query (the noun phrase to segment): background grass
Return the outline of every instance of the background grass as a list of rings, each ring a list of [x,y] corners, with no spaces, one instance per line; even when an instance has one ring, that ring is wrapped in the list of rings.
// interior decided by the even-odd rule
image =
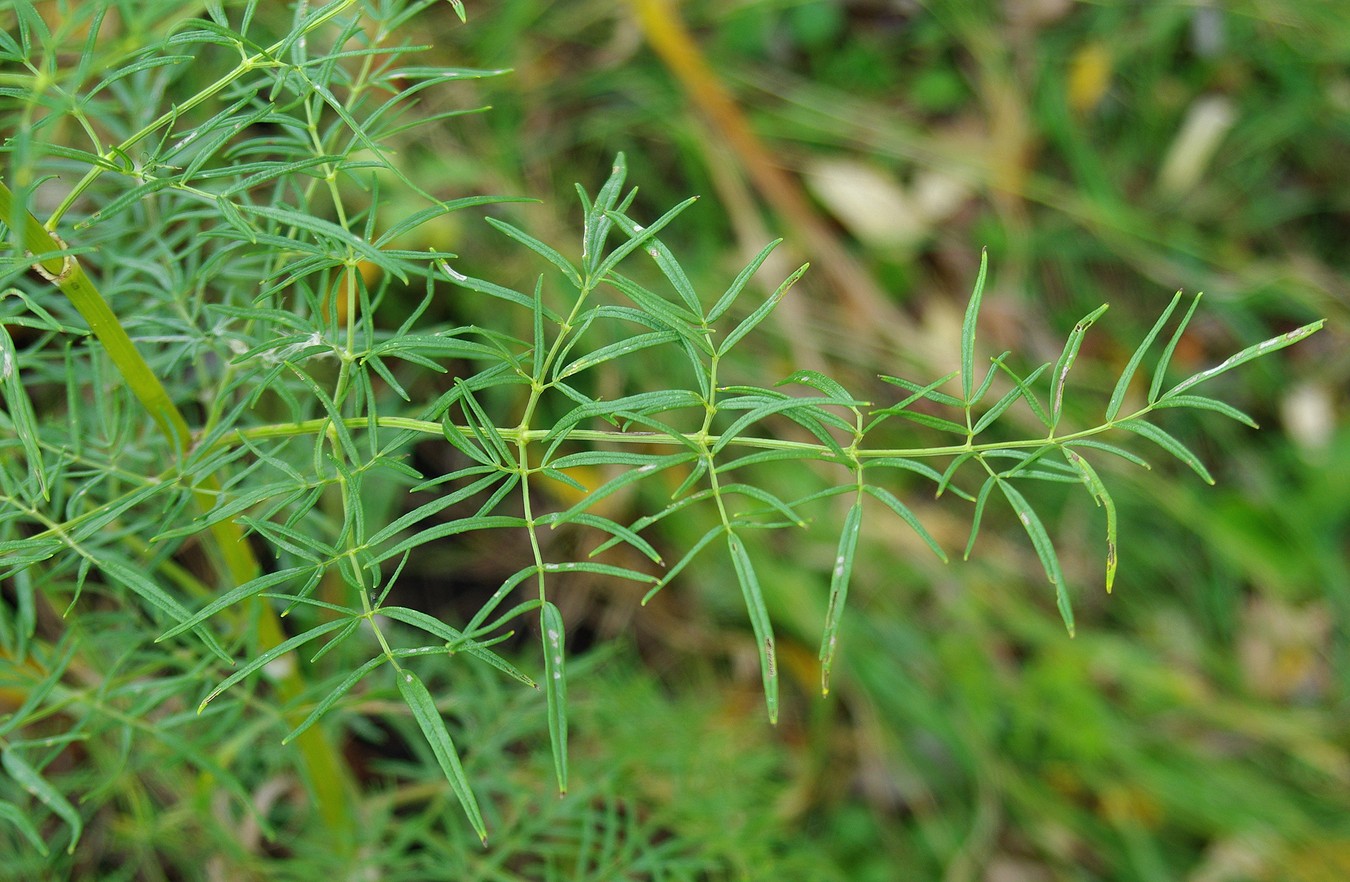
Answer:
[[[1349,196],[1343,170],[1350,132],[1350,23],[1333,0],[1236,4],[787,2],[685,3],[510,0],[471,8],[467,27],[442,3],[417,20],[433,48],[424,62],[513,71],[425,95],[426,112],[491,103],[402,145],[402,168],[435,195],[527,194],[542,202],[491,209],[557,246],[580,240],[574,180],[594,191],[621,150],[641,191],[633,214],[649,219],[691,193],[704,198],[664,235],[700,290],[717,290],[774,235],[815,266],[759,342],[727,369],[745,381],[771,382],[800,367],[825,367],[866,399],[883,372],[926,380],[956,368],[961,312],[985,246],[992,266],[980,341],[992,352],[1015,349],[1031,364],[1054,360],[1072,323],[1104,301],[1112,311],[1090,331],[1075,379],[1079,423],[1098,416],[1129,354],[1176,289],[1206,291],[1205,305],[1178,349],[1176,373],[1193,372],[1242,346],[1324,315],[1328,330],[1210,390],[1255,416],[1263,431],[1179,414],[1163,426],[1197,446],[1219,483],[1210,488],[1159,457],[1153,472],[1114,468],[1123,557],[1113,596],[1102,592],[1102,517],[1083,494],[1046,495],[1042,508],[1075,594],[1078,636],[1067,638],[1034,552],[1009,513],[991,511],[971,563],[940,564],[904,526],[864,536],[830,696],[820,699],[815,654],[836,545],[828,528],[752,547],[779,635],[785,694],[779,727],[765,725],[755,649],[734,575],[709,557],[641,610],[640,589],[577,577],[553,592],[571,628],[572,793],[555,798],[541,698],[472,672],[428,683],[469,738],[468,766],[493,835],[484,852],[453,801],[429,778],[417,729],[373,694],[341,715],[365,800],[359,859],[392,879],[926,879],[1037,882],[1041,880],[1339,880],[1350,876],[1350,726],[1347,657],[1350,436],[1346,428]],[[350,873],[295,801],[283,753],[250,754],[250,799],[284,834],[270,843],[202,777],[175,772],[176,743],[143,732],[136,749],[91,756],[94,816],[79,857],[41,859],[14,840],[0,877],[39,878],[53,867],[103,878],[208,878],[224,869],[274,880]],[[459,543],[416,557],[398,589],[407,605],[466,619],[518,564],[517,548]],[[456,250],[462,271],[527,290],[543,267],[463,212],[403,246]],[[950,553],[964,547],[967,505],[900,482],[896,486]],[[194,724],[200,742],[275,723],[264,701],[226,706]],[[500,311],[467,297],[435,304],[441,321],[499,323]],[[111,615],[70,626],[118,655],[120,622]],[[679,551],[708,528],[694,519],[669,522],[659,544]],[[608,376],[615,389],[654,387],[673,365]],[[774,478],[790,497],[819,488],[807,469]],[[117,657],[128,672],[164,664],[149,651]],[[402,495],[372,491],[371,512],[398,512]],[[649,511],[641,498],[612,498],[615,518]],[[447,466],[443,443],[417,449],[426,469]],[[811,513],[828,527],[844,514],[824,504]],[[763,277],[771,286],[795,264],[786,257]]]

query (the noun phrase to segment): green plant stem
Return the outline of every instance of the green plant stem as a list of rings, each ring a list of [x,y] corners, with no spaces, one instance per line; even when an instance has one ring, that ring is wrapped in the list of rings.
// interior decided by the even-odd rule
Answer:
[[[111,307],[85,273],[77,260],[28,209],[16,206],[10,188],[0,182],[0,218],[10,223],[11,235],[18,233],[15,248],[35,255],[35,266],[70,300],[89,325],[123,379],[180,457],[186,452],[192,441],[192,432],[161,382],[136,348]],[[336,844],[354,843],[354,820],[350,808],[351,779],[336,749],[320,727],[312,727],[297,740],[319,811]],[[228,519],[218,521],[210,527],[216,550],[232,585],[243,584],[256,576],[261,568],[239,525]],[[265,600],[256,599],[253,622],[258,640],[264,650],[277,646],[286,638],[275,613]],[[296,666],[274,684],[283,702],[294,701],[306,691],[307,683]],[[193,494],[199,511],[205,512],[213,505],[221,486],[213,475],[202,480]]]
[[[1158,408],[1149,405],[1137,411],[1091,428],[1056,436],[984,443],[966,442],[958,445],[906,448],[845,448],[858,460],[881,458],[928,458],[1011,449],[1035,449],[1048,445],[1059,445],[1089,438],[1115,430],[1121,422],[1143,418]],[[292,423],[267,425],[238,430],[215,440],[209,449],[214,450],[241,442],[311,435],[325,430],[331,421],[326,417]],[[568,433],[568,439],[596,444],[608,443],[676,446],[678,442],[668,434],[644,431],[626,432],[576,429]],[[744,448],[793,451],[848,465],[854,460],[842,460],[828,447],[819,443],[760,437],[738,436],[730,444]],[[403,417],[380,416],[376,421],[378,427],[410,431],[437,437],[444,435],[442,423]],[[508,441],[527,444],[541,440],[549,435],[549,430],[499,427],[498,432]],[[715,445],[720,439],[721,435],[699,432],[686,436],[699,444]],[[368,428],[371,421],[366,417],[352,417],[342,420],[347,427],[358,430]],[[466,425],[460,431],[471,431]]]

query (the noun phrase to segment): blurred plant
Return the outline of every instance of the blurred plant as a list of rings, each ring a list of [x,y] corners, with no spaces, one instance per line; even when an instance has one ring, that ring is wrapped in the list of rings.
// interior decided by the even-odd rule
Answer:
[[[594,196],[579,187],[584,236],[576,259],[499,218],[487,222],[552,268],[528,293],[459,272],[454,253],[400,248],[403,238],[464,208],[505,201],[494,197],[445,198],[400,170],[396,156],[420,127],[457,114],[418,112],[425,91],[490,71],[416,67],[393,33],[428,3],[336,3],[297,6],[289,23],[251,2],[193,19],[98,4],[64,7],[54,28],[38,4],[18,3],[4,33],[7,184],[0,187],[6,331],[1,332],[0,545],[8,602],[0,607],[0,648],[9,664],[0,733],[0,815],[40,853],[48,848],[32,799],[64,821],[73,853],[87,818],[72,795],[96,804],[103,788],[152,793],[155,768],[128,786],[117,773],[135,739],[155,739],[200,772],[202,793],[222,787],[268,836],[276,832],[257,790],[279,761],[256,743],[279,724],[299,746],[304,775],[335,849],[361,843],[353,768],[318,721],[331,714],[352,730],[411,723],[427,745],[410,749],[420,766],[439,771],[483,842],[489,824],[446,719],[471,716],[474,692],[439,698],[425,682],[448,656],[472,658],[522,685],[542,686],[557,789],[569,790],[566,625],[552,594],[557,578],[578,572],[665,588],[705,549],[720,547],[735,574],[754,633],[769,720],[779,716],[778,652],[760,578],[746,543],[751,532],[804,529],[814,502],[846,498],[819,653],[826,692],[869,498],[902,519],[945,561],[945,551],[888,483],[908,471],[973,504],[968,556],[992,494],[1005,498],[1032,543],[1070,635],[1074,628],[1067,583],[1047,528],[1022,489],[1030,480],[1082,484],[1106,514],[1106,590],[1116,573],[1116,505],[1090,459],[1108,453],[1144,466],[1143,458],[1100,437],[1117,429],[1149,440],[1213,483],[1199,457],[1146,418],[1168,407],[1210,410],[1254,426],[1238,409],[1195,392],[1197,385],[1313,334],[1320,321],[1245,348],[1216,366],[1173,381],[1168,365],[1200,298],[1176,322],[1143,391],[1133,381],[1182,300],[1178,293],[1128,360],[1097,425],[1064,425],[1067,379],[1101,306],[1077,322],[1056,361],[1021,373],[1003,352],[978,369],[976,333],[987,269],[983,260],[962,324],[956,370],[932,383],[882,376],[901,393],[877,407],[817,370],[797,370],[773,387],[729,381],[727,359],[772,313],[807,267],[798,268],[764,301],[746,304],[746,287],[778,243],[763,248],[717,298],[704,298],[659,236],[694,200],[640,223],[622,154]],[[524,534],[525,559],[462,624],[398,602],[396,587],[413,553],[441,540],[503,530]],[[452,286],[521,312],[530,333],[423,319]],[[694,507],[709,510],[712,524],[669,564],[645,532]],[[657,389],[612,389],[625,364],[670,354],[685,373]],[[641,486],[657,487],[668,503],[628,524],[615,519],[602,503]],[[542,675],[527,674],[499,646],[527,621],[538,623]],[[607,537],[579,560],[559,551],[549,534],[570,523]],[[428,476],[413,460],[426,439],[444,439],[459,464]],[[774,487],[774,475],[806,464],[823,486],[791,498]],[[1024,438],[998,422],[1014,406],[1026,407],[1045,432]],[[427,207],[390,218],[390,189]],[[389,500],[392,485],[426,500],[403,512]],[[98,758],[86,776],[65,771],[80,750]],[[202,695],[198,684],[238,658],[245,661]],[[428,396],[428,374],[449,376],[449,389]],[[610,556],[621,548],[648,560],[646,568]]]

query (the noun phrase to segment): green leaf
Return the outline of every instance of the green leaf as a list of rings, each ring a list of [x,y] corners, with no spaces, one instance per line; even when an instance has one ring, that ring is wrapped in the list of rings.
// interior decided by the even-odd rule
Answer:
[[[652,237],[647,240],[646,252],[654,261],[690,311],[697,315],[702,315],[702,305],[687,276],[674,256],[659,239]],[[610,215],[629,236],[639,236],[643,231],[639,226],[625,216],[615,212]]]
[[[502,479],[504,475],[499,472],[495,472],[418,507],[385,526],[364,543],[369,547],[377,547],[415,524],[431,517],[450,506],[476,495]]]
[[[1061,416],[1063,395],[1068,374],[1077,356],[1086,332],[1099,317],[1107,311],[1108,307],[1105,303],[1077,322],[1070,334],[1052,376],[1052,391],[1051,428],[1057,426]]]
[[[645,539],[630,529],[610,519],[585,512],[572,515],[571,522],[581,524],[608,533],[612,536],[617,538],[639,551],[650,560],[659,565],[663,564],[662,558],[657,550]]]
[[[155,644],[162,642],[201,625],[216,614],[234,604],[249,597],[269,590],[276,586],[307,575],[312,577],[323,572],[323,568],[316,565],[289,568],[262,575],[240,585],[221,595],[196,613],[186,617],[178,624],[164,632],[154,640]]]
[[[719,299],[707,314],[706,321],[710,323],[717,321],[734,303],[746,286],[749,281],[775,248],[784,240],[780,238],[773,241],[763,248],[739,274],[728,289]]]
[[[472,827],[485,846],[487,839],[486,827],[475,797],[466,777],[457,752],[444,721],[427,688],[414,672],[406,668],[397,670],[395,678],[399,691],[428,742],[452,790],[460,802]]]
[[[1152,441],[1193,469],[1207,484],[1213,485],[1215,481],[1199,458],[1174,437],[1162,429],[1141,420],[1127,420],[1116,424],[1117,427],[1137,434]]]
[[[1112,454],[1146,470],[1151,470],[1151,466],[1147,461],[1130,451],[1122,447],[1093,439],[1078,439],[1064,444],[1066,447],[1095,449]]]
[[[969,537],[963,555],[963,560],[969,560],[981,526],[982,518],[989,495],[997,478],[991,474],[982,484],[975,498]]]
[[[282,740],[283,745],[289,744],[316,723],[339,700],[359,682],[376,669],[390,659],[385,655],[378,655],[351,672],[316,705],[303,721],[290,731]]]
[[[1074,619],[1062,570],[1057,554],[1046,530],[1035,512],[1020,492],[1009,481],[996,479],[996,483],[1010,503],[1027,533],[1049,579],[1055,588],[1057,605],[1069,635],[1074,637],[1075,629]]]
[[[766,319],[791,288],[803,276],[810,264],[804,264],[789,276],[771,295],[724,338],[717,350],[718,356],[724,356],[745,336]]]
[[[1225,402],[1204,396],[1170,393],[1154,403],[1154,408],[1190,408],[1215,411],[1252,428],[1260,428],[1250,416]]]
[[[1053,428],[1051,419],[1030,387],[1030,378],[1024,380],[1002,362],[998,362],[997,367],[1009,376],[1034,414],[1048,429]],[[1037,377],[1045,367],[1049,367],[1047,363],[1033,373],[1031,377]]]
[[[527,686],[536,687],[534,681],[501,656],[487,649],[478,641],[468,639],[466,633],[452,627],[435,617],[421,611],[399,606],[389,606],[378,609],[379,614],[420,629],[446,642],[449,649],[455,652],[462,651],[488,664]]]
[[[488,224],[533,251],[558,268],[573,285],[580,288],[582,284],[580,273],[559,251],[511,224],[492,217],[484,218]]]
[[[1105,415],[1105,422],[1112,422],[1118,414],[1128,390],[1129,385],[1140,363],[1174,310],[1182,295],[1178,290],[1172,299],[1127,363],[1111,395]]]
[[[0,819],[7,821],[16,827],[19,831],[34,847],[44,858],[48,855],[49,851],[37,830],[29,820],[25,813],[18,807],[8,802],[0,802]]]
[[[686,209],[697,201],[697,197],[690,197],[669,210],[649,226],[644,228],[636,228],[637,234],[611,252],[599,265],[590,278],[594,281],[602,280],[631,252],[644,245],[658,232],[672,221]],[[611,222],[617,223],[626,219],[617,211],[607,210],[604,216]],[[699,309],[695,306],[696,314]]]
[[[817,437],[828,436],[818,424],[821,420],[830,421],[831,415],[819,409],[824,405],[859,406],[866,402],[819,397],[805,398],[782,397],[769,399],[754,405],[752,409],[735,420],[720,436],[709,451],[715,456],[752,424],[774,414],[783,414],[809,429],[815,424]],[[736,402],[724,401],[720,403],[720,410],[728,410],[737,406]],[[842,449],[835,440],[831,449],[837,454],[842,454]]]
[[[775,384],[777,386],[792,384],[806,385],[819,391],[829,398],[839,402],[844,406],[851,406],[855,404],[862,406],[870,406],[870,402],[856,402],[843,386],[833,379],[815,370],[804,369],[797,371]]]
[[[495,462],[499,464],[509,464],[513,469],[516,465],[513,451],[501,434],[495,424],[478,402],[469,385],[462,379],[457,377],[455,381],[456,387],[462,391],[459,400],[469,429],[473,431],[482,449],[493,451]]]
[[[1014,402],[1023,397],[1024,393],[1049,366],[1048,364],[1043,364],[1029,375],[1021,386],[1016,386],[1007,393],[976,421],[971,431],[971,435],[977,435],[999,418]]]
[[[36,416],[20,375],[18,355],[12,339],[4,326],[0,324],[0,388],[13,428],[19,439],[27,460],[29,476],[35,481],[41,498],[45,501],[50,499]]]
[[[672,467],[692,462],[697,458],[694,453],[685,452],[656,458],[652,461],[619,474],[591,492],[579,502],[558,516],[554,525],[569,522],[575,514],[581,513],[596,503],[623,488]]]
[[[567,751],[568,732],[565,663],[565,631],[562,617],[557,607],[551,602],[545,602],[541,609],[541,626],[545,667],[545,690],[547,702],[547,716],[557,781],[560,795],[566,795],[568,774]]]
[[[829,600],[819,655],[822,665],[822,695],[828,695],[831,671],[837,648],[837,634],[843,613],[860,533],[862,518],[862,504],[859,500],[854,502],[846,515],[838,544],[836,556],[831,576]]]
[[[1082,476],[1083,481],[1099,506],[1104,507],[1106,518],[1106,568],[1105,585],[1107,593],[1111,593],[1117,568],[1118,547],[1117,536],[1117,514],[1114,502],[1105,485],[1092,465],[1085,459],[1070,448],[1066,446],[1061,448],[1066,459]]]
[[[183,622],[191,618],[188,610],[170,596],[141,571],[118,558],[105,556],[92,562],[109,578],[127,587],[143,599],[166,614],[176,622]],[[199,628],[194,632],[212,652],[227,663],[230,659],[213,636],[208,631]]]
[[[1198,306],[1202,296],[1199,292],[1193,299],[1187,311],[1171,337],[1154,369],[1147,401],[1151,404],[1156,401],[1173,353]]]
[[[348,619],[343,618],[321,624],[312,629],[296,635],[269,649],[250,661],[215,687],[200,703],[197,710],[200,715],[205,709],[207,704],[232,686],[289,652],[315,639],[333,631],[346,627],[349,623]]]
[[[865,484],[862,490],[880,501],[904,520],[924,541],[944,563],[948,562],[948,556],[911,510],[889,491],[876,485]]]
[[[26,791],[34,796],[65,822],[71,831],[71,840],[67,848],[67,854],[73,854],[83,830],[83,823],[80,814],[64,796],[42,777],[40,773],[25,761],[13,746],[8,746],[0,755],[0,764],[9,776]]]
[[[963,402],[959,399],[936,390],[957,375],[956,370],[924,386],[906,379],[887,375],[878,375],[879,379],[890,384],[899,386],[914,394],[892,406],[875,411],[877,415],[901,413],[917,400],[927,399],[939,404],[951,407],[963,407]]]
[[[974,380],[974,362],[976,329],[987,272],[987,248],[982,248],[980,266],[976,282],[963,319],[961,338],[961,372],[964,403],[972,403]]]
[[[1249,361],[1279,350],[1298,342],[1324,327],[1325,320],[1320,320],[1245,348],[1216,366],[1196,374],[1177,384],[1161,398],[1170,398],[1198,384],[1213,378]]]
[[[776,652],[773,632],[760,584],[742,540],[734,531],[726,530],[727,542],[734,568],[743,594],[755,637],[759,656],[767,710],[770,723],[776,725],[778,716],[778,685]]]
[[[575,360],[558,371],[554,379],[563,379],[617,358],[648,348],[679,340],[679,335],[670,330],[662,330],[630,337],[601,347]]]
[[[642,603],[643,607],[664,587],[676,578],[681,571],[718,536],[722,534],[726,528],[719,524],[708,530],[694,543],[689,548],[652,589],[643,597]],[[667,510],[672,510],[682,505],[678,503]]]

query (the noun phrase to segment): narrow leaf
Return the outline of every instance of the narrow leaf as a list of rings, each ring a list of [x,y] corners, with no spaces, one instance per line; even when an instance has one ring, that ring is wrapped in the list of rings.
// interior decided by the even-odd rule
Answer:
[[[946,553],[909,508],[905,505],[893,494],[884,488],[874,485],[868,484],[863,486],[863,490],[880,501],[902,518],[924,541],[944,563],[948,562],[948,557]]]
[[[289,732],[282,740],[283,745],[288,744],[301,735],[322,717],[339,700],[359,682],[390,658],[385,655],[378,655],[351,672],[315,706],[302,722]]]
[[[1178,325],[1155,366],[1149,389],[1148,400],[1150,404],[1156,401],[1173,353],[1198,306],[1202,295],[1198,293],[1193,299],[1187,311]]]
[[[708,313],[706,319],[709,323],[717,321],[732,305],[744,289],[750,279],[772,252],[784,240],[780,238],[773,241],[763,248],[739,274],[728,289],[719,299]]]
[[[850,508],[845,518],[838,545],[836,558],[831,576],[829,602],[819,655],[821,661],[822,695],[828,695],[831,671],[837,648],[837,634],[844,608],[861,528],[862,514],[861,500],[857,500]]]
[[[1154,408],[1191,408],[1215,411],[1246,425],[1252,428],[1259,428],[1258,424],[1247,414],[1225,402],[1205,396],[1169,393],[1154,404]]]
[[[1052,406],[1051,415],[1052,429],[1057,426],[1061,415],[1063,394],[1068,374],[1077,356],[1086,332],[1108,308],[1105,303],[1077,322],[1070,334],[1052,376]]]
[[[987,248],[983,248],[981,254],[980,267],[976,282],[963,319],[961,339],[961,372],[964,402],[971,403],[974,380],[974,362],[976,329],[987,272]]]
[[[1117,427],[1137,434],[1152,441],[1193,469],[1207,484],[1213,485],[1215,481],[1199,458],[1174,437],[1162,429],[1141,420],[1127,420],[1117,424]]]
[[[71,831],[71,840],[67,848],[67,854],[73,854],[83,830],[83,824],[80,814],[74,807],[59,791],[43,778],[39,772],[26,762],[12,746],[0,753],[0,764],[9,776],[26,791],[34,796],[65,822]]]
[[[742,591],[750,618],[760,660],[766,705],[770,723],[776,725],[778,716],[778,685],[776,652],[773,632],[760,584],[742,540],[735,532],[727,530],[727,541],[734,568]]]
[[[1140,363],[1174,310],[1182,295],[1178,290],[1172,299],[1127,363],[1111,395],[1105,415],[1105,421],[1109,423],[1115,419],[1122,405],[1130,383]]]
[[[548,723],[556,774],[560,796],[565,796],[568,788],[567,740],[568,734],[565,665],[565,631],[561,613],[553,603],[545,602],[541,609],[541,623],[545,668],[545,687]]]
[[[1062,448],[1066,460],[1079,471],[1085,484],[1099,506],[1104,507],[1106,518],[1106,547],[1105,564],[1106,568],[1105,585],[1107,593],[1111,593],[1117,568],[1117,514],[1115,504],[1104,483],[1092,465],[1085,459],[1067,446]]]
[[[969,560],[980,529],[983,514],[991,490],[997,479],[991,474],[982,484],[975,498],[974,507],[969,538],[963,554],[963,559]]]
[[[559,269],[574,286],[581,287],[581,277],[577,269],[557,250],[515,226],[493,217],[484,218],[488,224],[536,253]]]
[[[790,289],[803,276],[810,264],[804,264],[785,279],[771,296],[769,297],[724,338],[717,350],[719,355],[725,355],[745,336],[761,323],[769,315]]]
[[[395,678],[399,691],[428,742],[452,790],[460,802],[472,827],[484,845],[487,840],[486,827],[475,797],[467,780],[459,757],[444,721],[425,685],[412,670],[404,668],[399,670]]]
[[[1055,588],[1058,609],[1070,636],[1074,636],[1075,628],[1073,615],[1061,566],[1052,542],[1040,519],[1019,491],[1009,481],[997,480],[998,486],[1010,503],[1027,533],[1049,579]]]
[[[1214,367],[1194,375],[1178,384],[1166,393],[1162,398],[1169,398],[1189,388],[1226,372],[1242,364],[1270,353],[1284,348],[1300,341],[1323,327],[1325,320],[1320,320],[1286,333],[1266,340],[1246,348]]]
[[[294,636],[271,648],[249,662],[215,687],[198,705],[198,714],[204,711],[207,704],[226,690],[285,654],[323,635],[347,626],[349,621],[345,618],[323,623],[310,630]]]

